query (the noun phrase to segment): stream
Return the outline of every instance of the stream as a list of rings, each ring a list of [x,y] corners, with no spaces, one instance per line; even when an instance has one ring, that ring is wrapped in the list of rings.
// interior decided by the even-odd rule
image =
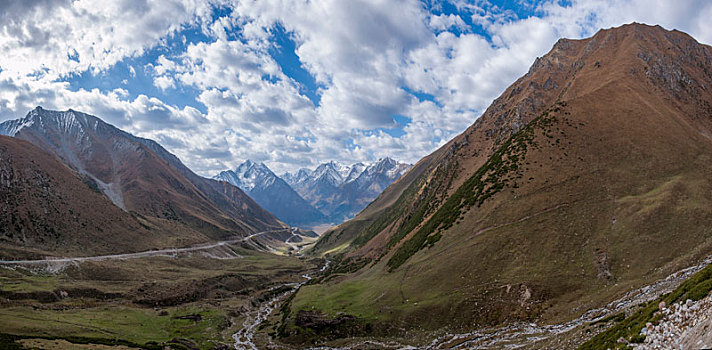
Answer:
[[[293,294],[303,285],[313,278],[311,274],[305,274],[300,276],[306,280],[298,282],[287,283],[270,288],[270,291],[285,288],[291,288],[287,291],[279,294],[260,306],[258,310],[249,314],[243,324],[243,328],[233,335],[234,342],[234,348],[238,350],[259,350],[253,341],[254,336],[259,325],[266,320],[269,316],[280,304],[284,300]],[[330,261],[327,259],[325,265],[320,268],[319,273],[323,272],[328,268]]]
[[[459,334],[446,334],[435,339],[423,348],[430,349],[501,348],[517,348],[530,346],[536,342],[554,336],[571,331],[579,326],[597,321],[638,304],[652,300],[667,292],[671,291],[688,278],[708,265],[712,263],[712,257],[708,257],[697,265],[680,270],[657,282],[629,292],[619,299],[601,308],[590,310],[578,318],[561,324],[549,325],[538,325],[534,323],[522,323]],[[272,288],[292,287],[289,291],[276,296],[261,306],[257,312],[249,316],[243,325],[243,329],[233,335],[235,342],[235,349],[247,349],[254,350],[258,349],[252,340],[257,328],[283,300],[289,297],[312,278],[310,274],[304,274],[305,281],[298,283],[288,283]],[[354,344],[338,349],[351,349],[363,347],[371,348],[375,346],[382,348],[415,349],[414,347],[392,342],[379,342],[375,340],[364,340],[359,343]],[[329,266],[329,260],[320,270],[321,273]],[[336,349],[328,347],[316,347],[313,349]]]

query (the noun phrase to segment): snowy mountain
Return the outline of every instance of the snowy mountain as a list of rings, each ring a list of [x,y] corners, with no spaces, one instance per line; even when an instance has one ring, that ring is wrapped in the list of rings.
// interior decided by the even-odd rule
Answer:
[[[288,172],[284,174],[283,174],[282,178],[291,186],[306,180],[307,179],[311,176],[312,171],[308,169],[304,168],[302,168],[295,174],[290,173]]]
[[[281,220],[293,226],[309,227],[327,222],[326,216],[316,209],[291,188],[289,184],[275,174],[263,163],[257,163],[247,160],[234,170],[224,171],[213,177],[214,179],[225,181],[243,190],[261,206],[271,212]]]
[[[398,162],[390,158],[385,158],[371,164],[357,163],[350,166],[344,165],[334,161],[322,164],[312,171],[305,169],[301,169],[295,174],[287,173],[282,176],[300,195],[328,217],[331,223],[339,223],[352,217],[372,201],[389,185],[410,169],[411,165]]]
[[[256,188],[266,188],[272,185],[278,178],[269,168],[262,163],[254,163],[248,159],[247,161],[237,167],[234,171],[232,170],[224,171],[214,177],[215,179],[225,181],[239,187],[244,191],[249,192]]]
[[[350,182],[354,180],[360,176],[368,166],[363,163],[358,162],[360,163],[353,164],[349,172],[344,181],[345,182]]]

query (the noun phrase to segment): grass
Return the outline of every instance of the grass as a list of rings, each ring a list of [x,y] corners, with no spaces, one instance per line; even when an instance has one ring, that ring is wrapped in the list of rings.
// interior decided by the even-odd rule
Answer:
[[[118,346],[122,346],[134,348],[140,348],[148,350],[162,350],[165,348],[161,345],[151,343],[147,344],[139,344],[128,341],[102,338],[80,337],[73,336],[65,337],[41,336],[24,336],[0,333],[0,348],[7,350],[16,350],[27,349],[19,342],[24,339],[29,339],[36,340],[40,339],[47,340],[64,340],[71,344],[89,344],[94,346],[99,345],[104,345],[113,347]]]
[[[102,339],[128,342],[134,344],[145,344],[151,342],[165,342],[174,338],[189,339],[197,344],[203,349],[212,348],[212,339],[221,339],[220,332],[228,326],[225,311],[213,309],[188,307],[171,310],[168,315],[160,316],[156,311],[123,306],[103,306],[81,309],[56,310],[46,309],[29,309],[25,307],[0,308],[0,322],[4,325],[3,332],[28,336],[51,336],[69,340],[73,338]],[[199,314],[202,320],[179,319],[175,317]]]
[[[712,264],[700,271],[684,282],[672,292],[664,295],[659,298],[648,303],[628,317],[618,322],[611,328],[597,335],[580,346],[578,350],[609,349],[625,349],[629,348],[627,344],[617,343],[618,339],[623,338],[630,342],[643,342],[645,337],[640,335],[641,329],[649,322],[655,323],[661,317],[655,313],[659,310],[658,306],[660,302],[664,302],[668,305],[689,299],[696,301],[706,297],[712,289]]]
[[[231,344],[230,335],[242,324],[241,307],[250,305],[250,296],[259,294],[273,285],[302,280],[300,276],[306,269],[315,267],[317,263],[306,260],[255,252],[237,247],[233,247],[242,258],[221,260],[206,258],[196,254],[179,258],[160,257],[83,263],[69,267],[55,275],[39,273],[21,269],[15,270],[0,268],[0,290],[4,293],[18,293],[23,295],[22,300],[13,300],[0,305],[0,332],[5,333],[0,339],[21,338],[63,339],[74,343],[95,344],[120,344],[146,348],[168,344],[174,348],[183,349],[188,347],[170,342],[173,339],[187,339],[202,349],[213,349],[216,341]],[[69,291],[68,297],[40,300],[38,292],[47,292],[59,295],[56,291]],[[108,301],[82,292],[85,288],[103,293],[113,293],[114,297]],[[147,305],[153,305],[152,300],[171,300],[160,310],[140,305],[143,300],[148,300]],[[0,348],[8,347],[0,341]]]
[[[22,292],[51,291],[56,289],[59,282],[57,276],[50,274],[25,275],[15,271],[4,269],[0,269],[0,290],[12,292]]]
[[[310,310],[315,301],[318,301],[319,311],[325,311],[328,316],[335,317],[342,313],[354,316],[368,321],[372,321],[383,317],[377,310],[371,307],[374,299],[378,297],[378,290],[381,288],[372,288],[370,281],[359,280],[341,283],[338,289],[331,291],[326,289],[321,285],[306,285],[301,288],[300,295],[308,295],[308,298],[300,298],[293,300],[292,310]]]

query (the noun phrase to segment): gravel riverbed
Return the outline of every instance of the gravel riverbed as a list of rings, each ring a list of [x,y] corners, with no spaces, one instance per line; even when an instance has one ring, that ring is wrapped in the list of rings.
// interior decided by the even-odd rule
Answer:
[[[670,305],[660,304],[660,312],[664,315],[656,324],[648,323],[641,333],[646,336],[644,343],[634,345],[635,350],[660,349],[701,349],[712,348],[712,294],[698,301],[688,300]]]

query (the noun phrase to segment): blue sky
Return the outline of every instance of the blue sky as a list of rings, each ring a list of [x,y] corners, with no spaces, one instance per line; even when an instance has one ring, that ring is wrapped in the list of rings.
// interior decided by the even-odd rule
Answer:
[[[0,50],[0,121],[20,117],[36,105],[54,109],[75,109],[90,113],[132,133],[157,140],[200,174],[209,176],[249,159],[264,162],[279,173],[331,160],[351,163],[389,156],[407,162],[417,161],[468,127],[503,90],[526,71],[536,57],[545,54],[559,37],[580,38],[594,34],[597,30],[636,21],[687,31],[704,44],[712,42],[712,30],[707,22],[712,16],[712,2],[700,0],[665,1],[627,0],[536,1],[434,0],[247,0],[81,1],[7,1],[0,3]]]

